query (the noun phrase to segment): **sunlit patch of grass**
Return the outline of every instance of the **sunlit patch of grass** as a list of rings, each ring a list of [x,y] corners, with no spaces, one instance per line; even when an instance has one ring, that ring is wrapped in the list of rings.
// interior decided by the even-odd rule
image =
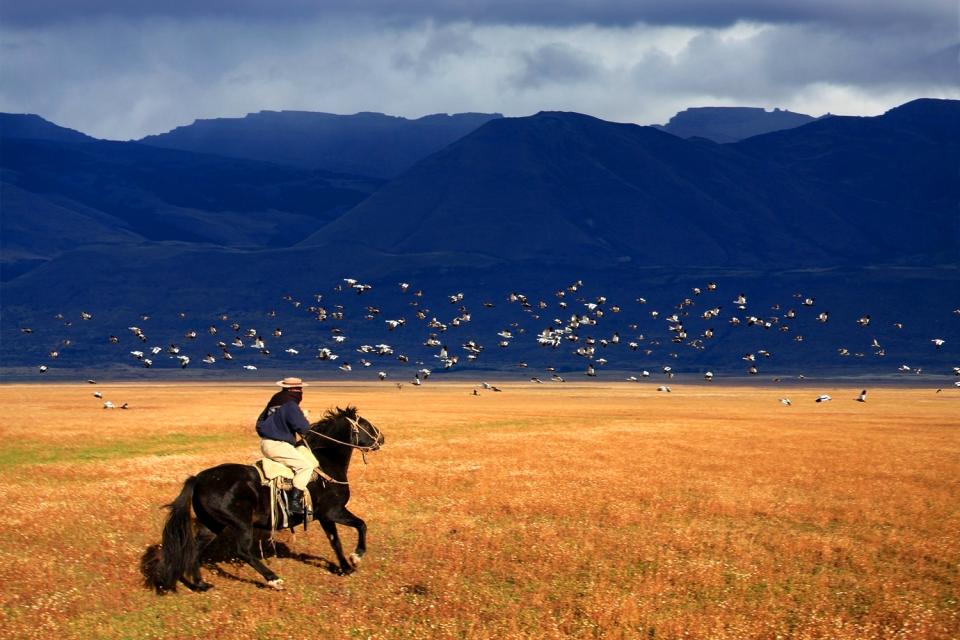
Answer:
[[[0,470],[21,465],[69,464],[120,459],[146,455],[165,456],[203,450],[228,441],[232,437],[218,434],[208,435],[200,435],[180,433],[171,433],[166,435],[149,436],[133,439],[84,444],[53,439],[47,442],[10,442],[0,452]]]

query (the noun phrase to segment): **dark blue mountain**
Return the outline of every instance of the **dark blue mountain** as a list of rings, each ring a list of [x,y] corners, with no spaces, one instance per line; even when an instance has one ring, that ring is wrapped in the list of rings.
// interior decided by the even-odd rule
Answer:
[[[501,261],[544,260],[575,265],[710,266],[762,268],[907,263],[927,265],[956,260],[958,225],[955,203],[960,199],[960,185],[952,173],[960,162],[960,137],[951,134],[960,119],[960,102],[920,100],[875,118],[833,118],[727,145],[684,140],[648,127],[612,123],[573,113],[541,113],[531,117],[495,120],[422,162],[304,242],[311,246],[337,245],[344,238],[362,238],[369,247],[397,254],[442,251],[482,254]]]
[[[82,143],[4,137],[0,157],[0,194],[2,198],[2,235],[4,279],[9,279],[66,249],[82,244],[173,240],[249,248],[291,245],[367,197],[380,184],[379,180],[259,162],[157,148],[139,144],[90,140]]]
[[[166,133],[143,138],[140,142],[155,146],[273,162],[306,168],[387,178],[395,177],[419,160],[439,150],[491,120],[501,118],[500,114],[461,113],[452,115],[437,114],[411,119],[370,112],[347,115],[299,111],[262,111],[239,118],[223,118],[199,120]]]
[[[188,376],[205,353],[219,353],[216,340],[234,340],[233,322],[264,335],[271,354],[244,347],[210,371],[242,376],[241,363],[260,367],[251,377],[272,375],[271,368],[337,374],[336,365],[349,360],[356,370],[347,375],[368,380],[380,367],[407,379],[418,367],[436,366],[436,348],[424,345],[431,333],[467,361],[462,345],[472,339],[486,347],[471,367],[516,371],[518,362],[581,373],[586,362],[571,353],[583,342],[542,349],[534,337],[546,328],[561,326],[603,295],[605,316],[578,332],[600,341],[618,332],[623,341],[595,354],[609,362],[600,371],[674,370],[744,374],[743,353],[770,352],[760,369],[764,374],[894,372],[901,363],[947,373],[960,345],[960,239],[957,224],[960,102],[920,100],[873,118],[832,118],[730,144],[684,139],[647,127],[609,123],[579,114],[543,113],[527,118],[496,119],[425,159],[298,244],[249,248],[154,234],[133,209],[116,208],[98,224],[137,235],[58,251],[45,263],[4,283],[0,353],[4,367],[101,368],[123,375],[152,375],[157,370],[178,371],[177,360],[161,355],[148,373],[127,354],[144,346],[125,327],[147,323],[148,347],[179,343],[194,358]],[[83,161],[56,165],[81,151],[60,149],[48,157],[35,141],[18,151],[16,169],[4,168],[4,177],[16,176],[17,197],[32,198],[54,184],[70,199],[111,192],[117,182],[172,199],[192,174],[177,167],[188,161],[214,175],[224,159],[159,149],[155,158],[141,145],[115,143],[81,154]],[[258,201],[248,219],[251,230],[275,218],[269,202],[290,195],[270,188],[279,178],[257,183],[244,160],[223,170],[231,187],[196,186],[191,201],[228,202],[230,211]],[[370,368],[359,366],[359,345],[384,342],[411,356],[409,364],[375,357]],[[337,363],[312,358],[320,346],[330,346],[341,355]],[[341,280],[349,276],[374,287],[360,296]],[[688,335],[680,339],[664,319],[676,313]],[[114,164],[143,166],[149,157],[151,172],[119,173]],[[422,298],[398,291],[400,280],[426,292]],[[586,284],[564,298],[555,293],[579,279]],[[510,291],[528,296],[529,306],[506,302]],[[383,320],[405,318],[404,327],[388,333]],[[516,337],[501,348],[497,332],[509,329]],[[744,310],[732,302],[740,291],[748,295]],[[856,321],[866,314],[873,317],[868,329]],[[934,348],[932,338],[946,338],[944,349]],[[885,356],[870,346],[873,338],[883,345]],[[718,292],[704,293],[710,281],[719,283]],[[630,339],[642,346],[635,351],[624,348]],[[73,177],[78,164],[93,167]]]
[[[753,136],[796,127],[812,122],[817,119],[812,116],[779,109],[768,111],[762,108],[748,107],[695,107],[676,113],[666,125],[652,125],[656,128],[683,138],[699,137],[720,143],[736,142]]]
[[[0,113],[0,142],[11,139],[25,139],[46,140],[62,142],[91,142],[96,139],[80,132],[54,124],[34,114],[20,114]]]

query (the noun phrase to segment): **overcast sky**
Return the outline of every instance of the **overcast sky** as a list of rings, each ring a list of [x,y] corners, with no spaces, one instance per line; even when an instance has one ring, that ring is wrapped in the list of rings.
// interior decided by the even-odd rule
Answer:
[[[33,113],[101,138],[126,139],[159,133],[202,117],[239,116],[252,111],[289,109],[349,113],[373,110],[412,118],[439,112],[481,111],[521,117],[542,110],[572,110],[622,122],[663,123],[677,111],[690,106],[721,105],[781,107],[818,116],[826,112],[871,116],[916,97],[960,98],[958,3],[953,0],[744,0],[739,2],[664,0],[326,0],[4,0],[0,5],[0,112]]]

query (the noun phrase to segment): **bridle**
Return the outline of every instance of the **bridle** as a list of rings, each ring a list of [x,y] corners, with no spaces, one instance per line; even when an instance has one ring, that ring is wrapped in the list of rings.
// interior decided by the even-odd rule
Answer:
[[[340,445],[346,446],[361,451],[362,456],[365,464],[367,464],[366,453],[378,449],[379,431],[374,427],[376,434],[372,433],[362,425],[360,424],[358,419],[343,415],[350,425],[351,431],[350,442],[342,441],[316,430],[311,426],[309,432],[315,435]],[[359,436],[362,431],[366,435],[375,443],[372,445],[363,446],[359,444]]]

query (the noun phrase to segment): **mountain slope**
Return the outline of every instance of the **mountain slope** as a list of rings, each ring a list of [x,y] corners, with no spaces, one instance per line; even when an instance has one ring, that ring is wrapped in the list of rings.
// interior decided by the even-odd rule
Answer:
[[[229,245],[270,246],[290,244],[366,197],[379,183],[372,179],[323,173],[264,163],[162,149],[131,143],[97,141],[81,144],[12,139],[4,141],[0,169],[6,183],[52,201],[67,200],[111,216],[118,226],[151,240],[185,240]],[[30,210],[20,211],[16,200],[5,204],[4,218],[31,218]]]
[[[296,111],[263,111],[240,118],[223,118],[199,120],[166,133],[143,138],[140,142],[154,146],[274,162],[305,168],[389,178],[396,176],[416,162],[476,129],[487,121],[502,117],[498,114],[465,113],[452,115],[436,114],[412,120],[378,113],[361,113],[349,115]]]
[[[786,149],[779,155],[749,147],[683,140],[648,127],[611,123],[572,113],[542,113],[532,117],[496,120],[412,168],[342,217],[304,241],[306,245],[332,244],[345,237],[360,238],[376,249],[400,253],[434,250],[481,252],[511,262],[529,257],[573,263],[608,264],[631,261],[643,265],[799,266],[885,262],[917,254],[942,253],[950,247],[934,234],[919,233],[905,246],[896,230],[900,201],[875,197],[867,188],[851,188],[836,178],[809,176],[790,167]],[[900,157],[929,154],[956,157],[955,150],[938,148],[938,143],[907,134],[894,144]],[[915,205],[930,208],[929,215],[941,222],[947,213],[937,192],[918,193]],[[882,139],[855,153],[892,152]],[[811,144],[829,147],[842,141],[840,133]],[[788,132],[803,140],[804,127]]]
[[[0,141],[11,139],[25,139],[46,140],[62,142],[91,142],[96,139],[75,130],[59,126],[34,114],[22,114],[0,113]]]

